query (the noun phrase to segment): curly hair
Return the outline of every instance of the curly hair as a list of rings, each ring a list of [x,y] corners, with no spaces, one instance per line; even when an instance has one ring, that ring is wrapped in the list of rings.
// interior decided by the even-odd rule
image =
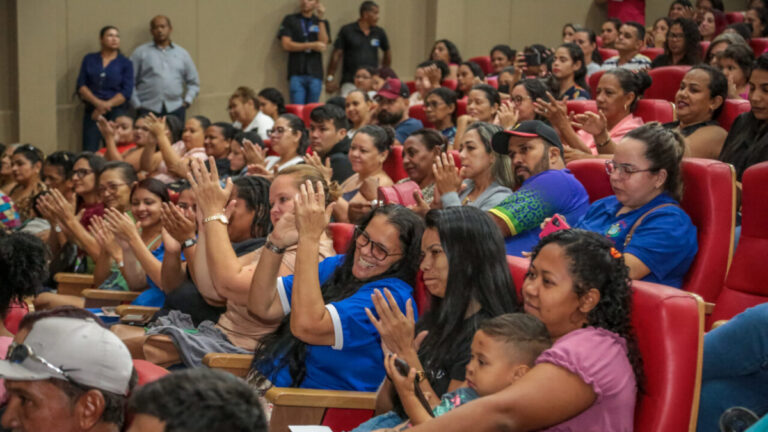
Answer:
[[[0,316],[4,316],[12,302],[21,302],[24,297],[34,296],[47,278],[48,273],[47,262],[49,252],[43,241],[31,234],[20,232],[7,235],[0,235],[0,278],[3,288],[0,292]]]
[[[629,277],[629,271],[623,257],[615,258],[610,254],[614,244],[600,234],[580,229],[568,229],[554,232],[543,238],[532,251],[531,261],[533,262],[544,247],[553,244],[560,246],[568,260],[568,270],[573,281],[573,290],[579,298],[593,288],[599,290],[600,298],[597,304],[587,315],[586,325],[607,330],[617,334],[626,341],[628,358],[634,371],[638,387],[642,392],[644,380],[643,364],[634,330],[631,323],[632,301],[631,281]]]
[[[664,53],[671,63],[672,55],[669,46],[669,40],[673,25],[679,25],[683,32],[684,46],[683,50],[684,54],[679,64],[688,65],[695,65],[701,62],[701,49],[699,45],[701,41],[701,35],[699,31],[698,26],[695,21],[685,18],[677,18],[672,21],[669,27],[667,38],[664,45]]]

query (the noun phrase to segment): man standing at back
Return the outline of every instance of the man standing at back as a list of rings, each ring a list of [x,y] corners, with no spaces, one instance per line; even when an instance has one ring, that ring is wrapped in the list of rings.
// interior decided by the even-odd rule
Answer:
[[[283,49],[289,53],[288,68],[290,99],[291,104],[305,104],[318,102],[321,93],[323,74],[322,55],[329,41],[328,22],[324,20],[325,8],[318,0],[300,0],[300,13],[286,15],[277,33]]]
[[[198,73],[194,64],[187,51],[179,45],[172,43],[170,36],[172,29],[170,18],[159,14],[151,20],[150,25],[153,40],[136,48],[131,57],[134,66],[135,80],[135,89],[131,100],[132,104],[138,111],[139,116],[152,112],[159,116],[170,114],[174,115],[185,121],[186,110],[191,104],[199,92],[199,82]]]
[[[342,61],[341,95],[345,97],[348,93],[354,89],[354,75],[358,68],[364,66],[379,67],[379,48],[384,53],[380,64],[387,67],[391,66],[391,52],[389,42],[385,31],[376,25],[378,21],[379,7],[374,1],[364,1],[360,7],[360,18],[356,22],[348,24],[342,27],[334,44],[334,48],[329,65],[326,80],[326,93],[335,93],[339,88],[339,84],[334,77],[339,61]]]

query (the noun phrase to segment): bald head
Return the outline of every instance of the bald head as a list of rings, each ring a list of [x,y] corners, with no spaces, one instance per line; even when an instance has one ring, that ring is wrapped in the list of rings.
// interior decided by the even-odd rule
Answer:
[[[150,30],[153,36],[155,44],[160,45],[166,45],[169,41],[172,28],[170,20],[167,16],[161,15],[157,15],[151,20],[150,25]]]

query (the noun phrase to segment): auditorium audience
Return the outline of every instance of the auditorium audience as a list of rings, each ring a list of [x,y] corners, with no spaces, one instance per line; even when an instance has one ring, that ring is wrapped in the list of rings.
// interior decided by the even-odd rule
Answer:
[[[524,252],[529,252],[538,242],[541,231],[540,226],[544,219],[556,213],[569,216],[572,220],[578,220],[585,214],[589,206],[589,198],[583,185],[566,169],[563,157],[563,146],[554,130],[541,121],[532,120],[519,123],[515,129],[496,132],[493,137],[492,144],[494,151],[499,154],[508,155],[511,161],[516,182],[520,187],[496,206],[488,211],[505,238],[506,253],[510,255],[522,256]]]
[[[245,86],[242,86],[237,88],[230,98],[228,104],[228,113],[231,121],[234,128],[243,130],[245,132],[256,131],[263,140],[268,139],[268,131],[273,127],[274,119],[263,112],[260,108],[259,97],[253,89]]]
[[[762,38],[768,36],[768,9],[759,6],[749,8],[745,14],[745,23],[746,23],[752,26],[752,31],[751,38]]]
[[[585,80],[587,73],[585,56],[581,49],[577,44],[568,42],[562,45],[554,52],[554,61],[552,65],[552,77],[553,75],[557,94],[557,99],[562,100],[581,100],[590,99],[590,95],[587,84]]]
[[[236,131],[230,123],[222,122],[217,122],[212,124],[205,129],[204,142],[205,155],[209,158],[213,157],[218,171],[223,176],[228,175],[230,168],[228,156],[231,146],[231,142],[234,138]]]
[[[694,67],[686,73],[681,82],[680,87],[675,97],[675,102],[677,117],[676,121],[664,124],[665,127],[673,128],[682,134],[686,143],[686,156],[703,158],[716,159],[720,153],[728,132],[718,124],[717,119],[722,111],[728,88],[726,77],[718,70],[711,66],[702,64]]]
[[[173,135],[170,131],[171,123],[176,123],[177,119],[167,116],[159,120],[154,114],[150,113],[144,120],[147,127],[154,138],[151,143],[143,147],[142,166],[149,174],[151,178],[157,179],[166,184],[177,182],[185,177],[188,170],[189,163],[192,159],[207,160],[203,125],[211,125],[207,118],[200,116],[190,117],[186,122],[180,141],[172,143],[169,137]]]
[[[486,83],[473,86],[467,97],[467,110],[466,114],[460,116],[457,120],[457,128],[454,144],[454,148],[462,149],[464,141],[464,135],[471,125],[478,122],[484,122],[489,123],[497,121],[497,115],[501,102],[499,92],[494,88]]]
[[[750,49],[745,40],[738,34],[734,32],[724,32],[716,37],[710,44],[706,52],[703,62],[709,64],[717,66],[717,55],[722,52],[728,47],[735,44],[743,45]]]
[[[309,134],[302,119],[293,114],[287,113],[279,116],[270,132],[271,148],[277,155],[271,156],[267,156],[259,166],[264,169],[259,171],[259,175],[265,175],[269,177],[275,173],[286,168],[303,162],[303,156],[309,146]]]
[[[708,9],[701,13],[699,17],[699,30],[703,41],[710,42],[724,30],[727,23],[725,15],[720,11],[713,9]]]
[[[279,116],[286,113],[285,101],[281,92],[273,87],[263,88],[258,94],[257,98],[259,105],[260,114],[261,113],[270,118],[273,122],[276,121]],[[268,122],[265,118],[264,125],[266,126]]]
[[[512,116],[507,120],[504,115],[500,115],[502,126],[507,129],[522,121],[529,120],[540,120],[548,123],[546,117],[535,112],[534,102],[539,99],[546,100],[548,90],[546,86],[541,80],[534,78],[524,78],[513,86],[509,101],[512,102]],[[506,111],[505,105],[510,106],[506,104],[500,107],[500,111]]]
[[[755,59],[753,50],[748,46],[744,44],[734,44],[717,54],[716,59],[717,66],[723,73],[728,81],[728,99],[748,100],[748,81],[752,68]]]
[[[140,387],[131,396],[128,406],[135,415],[127,432],[157,432],[174,431],[197,432],[222,431],[255,432],[268,432],[268,421],[256,391],[241,380],[225,372],[203,368],[196,368],[173,373]]]
[[[98,149],[96,153],[112,160],[117,159],[112,155],[108,155],[107,152],[111,151],[123,154],[136,147],[135,139],[134,118],[126,112],[117,115],[113,121],[109,121],[98,118],[96,122],[101,137],[103,135],[102,130],[105,127],[101,124],[105,121],[110,125],[114,133],[112,142],[113,146],[111,148],[106,146],[106,140],[104,138],[105,146]]]
[[[414,432],[436,431],[447,432],[471,430],[476,431],[496,431],[499,425],[513,425],[520,430],[632,430],[638,386],[644,380],[641,360],[630,319],[632,296],[624,259],[603,236],[579,230],[561,230],[546,237],[533,249],[531,265],[522,288],[525,311],[541,320],[545,324],[555,344],[539,356],[532,369],[512,385],[497,393],[481,398],[413,428]]]
[[[573,42],[573,37],[578,29],[574,24],[570,23],[566,23],[562,28],[562,44]]]
[[[456,120],[457,102],[456,93],[448,88],[441,87],[431,90],[428,94],[424,105],[424,109],[426,120],[448,140],[448,146],[452,148],[456,132],[456,128],[455,124]]]
[[[439,87],[440,89],[443,79],[448,75],[449,71],[447,64],[440,61],[429,60],[418,64],[414,78],[415,92],[409,96],[409,105],[423,104],[428,92]]]
[[[409,118],[408,107],[409,90],[406,84],[397,79],[388,79],[386,83],[377,93],[375,100],[377,104],[376,113],[376,118],[380,126],[389,126],[394,129],[396,145],[401,145],[410,134],[416,130],[420,129],[424,126],[420,120]]]
[[[354,73],[362,66],[370,66],[376,68],[380,66],[390,67],[392,60],[390,45],[387,35],[383,28],[377,26],[379,18],[379,5],[373,1],[367,0],[360,4],[358,21],[342,26],[334,43],[334,47],[328,67],[326,81],[326,92],[331,94],[341,90],[341,96],[346,97],[349,92],[354,89]],[[334,79],[334,75],[340,62],[342,63],[342,74],[340,80]],[[379,48],[382,52],[382,58],[379,62]]]
[[[350,123],[350,127],[347,135],[351,139],[355,132],[362,127],[371,123],[372,118],[375,107],[375,104],[367,92],[355,89],[348,93],[345,102],[345,113]]]
[[[22,223],[26,220],[33,217],[33,201],[35,196],[47,189],[46,185],[41,181],[41,172],[44,159],[44,155],[42,151],[28,143],[15,148],[12,155],[12,165],[11,170],[16,184],[10,191],[8,195],[13,200],[17,207]]]
[[[334,221],[339,222],[356,221],[371,210],[370,200],[376,199],[376,187],[393,185],[393,181],[383,169],[383,163],[387,159],[394,140],[394,133],[392,128],[369,125],[358,130],[352,138],[348,155],[352,169],[355,173],[341,184],[341,197],[336,200],[333,210]]]
[[[471,61],[467,61],[460,64],[458,71],[457,95],[459,99],[465,98],[474,86],[485,82],[485,76],[481,67],[476,63]]]
[[[752,24],[745,22],[739,22],[728,25],[724,31],[724,33],[735,33],[742,37],[748,43],[752,38]]]
[[[622,21],[616,18],[610,18],[604,22],[601,27],[601,32],[600,34],[602,42],[602,47],[606,48],[615,49],[615,44],[619,36],[619,30],[622,25]]]
[[[45,158],[42,169],[42,180],[48,190],[57,189],[70,202],[75,202],[75,193],[74,188],[75,174],[77,174],[78,179],[86,177],[91,173],[88,167],[80,166],[78,172],[73,172],[75,161],[75,155],[67,151],[56,151]],[[95,180],[91,182],[91,203],[98,199],[95,188]]]
[[[295,197],[295,228],[286,217],[278,222],[270,235],[255,272],[250,294],[249,310],[261,319],[271,321],[282,320],[276,332],[264,338],[254,354],[253,368],[258,374],[257,383],[263,384],[267,379],[273,386],[364,391],[375,391],[385,375],[382,363],[382,341],[364,310],[374,308],[372,294],[386,288],[401,311],[405,310],[407,301],[413,304],[413,287],[416,281],[424,222],[417,215],[401,206],[391,205],[376,208],[361,220],[346,254],[328,258],[317,265],[318,243],[329,220],[331,207],[326,208],[325,194],[308,182],[302,188],[302,193]],[[295,275],[278,278],[279,268],[285,248],[298,243]]]
[[[310,114],[310,145],[314,154],[303,157],[305,161],[322,171],[330,169],[330,177],[327,172],[323,174],[329,182],[334,181],[341,185],[348,178],[354,174],[348,155],[350,147],[350,140],[347,136],[348,124],[344,111],[338,107],[330,105],[326,105],[314,108]]]
[[[235,179],[247,175],[248,163],[247,155],[248,149],[246,149],[247,143],[249,141],[251,146],[258,145],[259,147],[263,147],[263,143],[258,135],[255,131],[251,132],[245,132],[239,131],[231,141],[230,151],[227,157],[229,161],[230,167],[229,177]]]
[[[609,174],[611,186],[615,195],[594,201],[584,217],[574,226],[599,233],[610,239],[623,255],[629,270],[629,277],[679,288],[697,252],[696,228],[680,205],[683,187],[682,174],[682,159],[685,149],[685,141],[681,135],[654,122],[639,127],[628,133],[615,147],[613,158],[606,161],[606,170]]]
[[[131,99],[134,86],[134,68],[132,62],[120,52],[120,37],[118,29],[113,26],[109,25],[102,28],[99,34],[101,46],[100,51],[87,54],[82,61],[76,85],[77,94],[85,103],[85,110],[83,116],[82,142],[84,151],[89,151],[93,152],[99,149],[100,135],[96,122],[100,116],[104,116],[110,120],[114,120],[127,106],[126,102]]]
[[[330,41],[329,34],[329,23],[324,18],[326,10],[324,5],[316,0],[300,0],[300,13],[290,14],[285,16],[279,28],[277,36],[281,43],[282,49],[288,52],[287,76],[289,81],[290,93],[290,104],[303,104],[318,102],[321,93],[323,77],[322,55]]]
[[[462,58],[456,45],[448,39],[441,39],[436,41],[430,53],[430,59],[434,61],[441,61],[449,67],[449,72],[443,79],[457,80],[459,66],[462,62]]]
[[[143,44],[136,48],[130,58],[133,64],[135,77],[135,88],[132,94],[131,103],[138,111],[139,117],[151,112],[158,116],[169,114],[177,116],[182,122],[185,120],[186,110],[192,103],[199,92],[200,84],[197,69],[192,59],[186,50],[179,45],[171,41],[172,24],[169,17],[162,15],[157,15],[150,21],[150,30],[154,41]]]
[[[444,394],[467,386],[469,380],[476,377],[467,374],[465,370],[477,371],[471,363],[470,345],[476,330],[490,319],[521,310],[504,256],[502,239],[489,217],[477,208],[458,207],[442,210],[431,210],[426,216],[426,228],[421,239],[421,254],[420,267],[431,302],[428,311],[418,311],[423,315],[415,321],[416,304],[406,304],[406,314],[402,313],[395,304],[395,299],[388,290],[376,290],[373,296],[374,311],[371,307],[366,313],[376,327],[387,350],[406,362],[410,367],[426,373],[419,386],[431,406],[436,405]],[[409,399],[401,401],[402,394],[393,383],[394,377],[390,374],[383,382],[377,393],[377,412],[385,413],[358,426],[353,432],[370,431],[399,424],[407,417]],[[405,321],[407,326],[397,325]]]
[[[447,141],[445,137],[434,129],[426,128],[417,131],[410,135],[403,146],[403,167],[408,177],[402,179],[397,183],[403,183],[409,181],[417,183],[421,191],[423,202],[428,205],[432,203],[434,197],[435,179],[432,166],[436,157],[446,150],[447,146]]]
[[[765,124],[768,119],[768,55],[764,54],[756,59],[749,80],[749,99],[752,110],[739,116],[731,127],[718,159],[733,165],[735,169],[739,188],[742,176],[745,170],[755,164],[768,160],[768,136],[766,132]]]
[[[652,68],[664,66],[679,65],[693,65],[698,64],[701,60],[701,49],[699,45],[701,38],[698,28],[695,22],[689,19],[683,18],[678,18],[674,20],[670,26],[664,46],[664,53],[656,57],[652,62]]]
[[[644,45],[645,29],[643,26],[635,22],[628,22],[621,25],[614,47],[620,54],[604,61],[601,67],[604,70],[609,70],[615,68],[624,68],[634,71],[646,69],[651,67],[651,60],[647,57],[641,54],[640,51]]]
[[[107,161],[124,161],[130,164],[137,172],[141,170],[141,157],[143,153],[142,149],[146,146],[152,144],[153,137],[148,128],[146,122],[146,115],[136,118],[133,124],[133,137],[134,147],[122,146],[118,140],[118,135],[117,130],[122,127],[116,122],[111,122],[102,117],[98,119],[97,124],[103,140],[105,144],[104,148],[104,156]],[[121,152],[121,147],[126,148]]]
[[[598,154],[613,154],[614,143],[630,131],[644,124],[643,119],[633,114],[639,99],[651,83],[651,78],[644,72],[633,72],[627,69],[615,68],[605,72],[598,83],[596,99],[598,113],[588,112],[574,116],[575,124],[581,129],[576,132],[563,105],[555,102],[554,98],[549,95],[549,102],[541,100],[534,104],[537,114],[547,117],[552,125],[562,137],[566,145],[571,148],[566,149],[565,156],[566,161]]]
[[[355,89],[364,91],[369,97],[374,97],[377,91],[375,87],[374,77],[375,75],[375,68],[370,66],[360,66],[355,73],[353,82],[355,87]]]
[[[468,127],[462,139],[460,155],[461,159],[461,168],[457,171],[453,158],[444,153],[435,158],[435,178],[442,208],[466,205],[479,208],[483,211],[487,211],[496,206],[512,193],[515,183],[513,179],[508,156],[493,152],[491,140],[494,134],[501,130],[501,127],[485,122],[475,122]]]
[[[692,3],[688,0],[675,0],[671,2],[668,13],[668,17],[673,20],[680,18],[686,18],[690,19],[694,17],[695,12]]]

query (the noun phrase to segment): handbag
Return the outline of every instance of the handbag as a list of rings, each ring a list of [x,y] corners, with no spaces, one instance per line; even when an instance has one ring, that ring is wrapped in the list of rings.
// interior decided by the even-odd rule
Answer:
[[[413,195],[416,190],[423,199],[420,186],[415,181],[409,181],[389,186],[382,186],[377,188],[378,196],[378,200],[382,205],[391,204],[399,204],[407,207],[416,205],[418,204]]]

